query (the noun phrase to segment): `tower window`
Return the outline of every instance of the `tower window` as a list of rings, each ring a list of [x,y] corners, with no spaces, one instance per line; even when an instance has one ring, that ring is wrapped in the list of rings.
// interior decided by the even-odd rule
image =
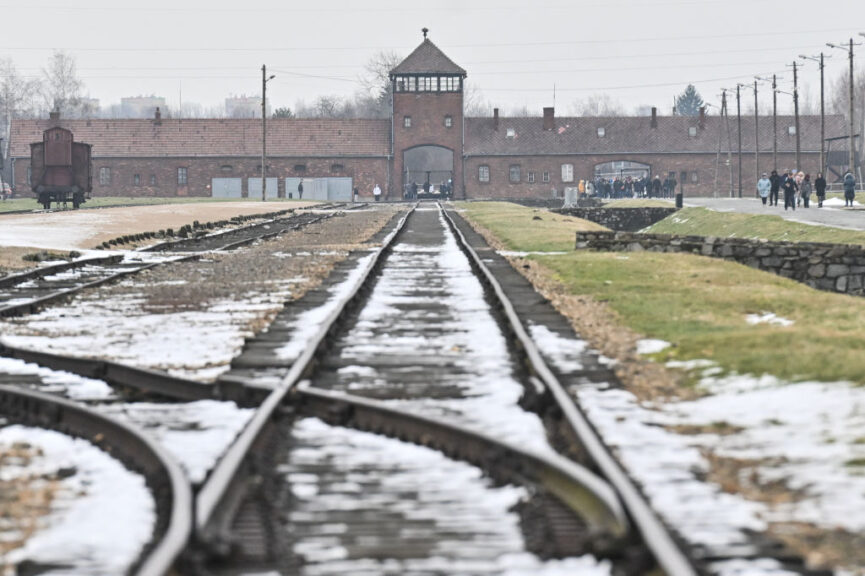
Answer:
[[[444,118],[444,126],[447,128],[451,128],[453,125],[453,120],[452,116],[448,115],[447,114]]]
[[[411,116],[404,116],[404,128],[411,128],[412,122]]]

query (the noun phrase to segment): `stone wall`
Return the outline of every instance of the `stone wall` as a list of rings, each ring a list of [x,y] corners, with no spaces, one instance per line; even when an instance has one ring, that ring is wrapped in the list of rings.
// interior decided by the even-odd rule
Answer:
[[[690,253],[734,261],[801,282],[818,289],[862,296],[865,292],[865,247],[858,245],[848,245],[817,243],[772,242],[746,239],[654,234],[637,234],[625,232],[577,232],[576,237],[576,248],[600,251],[641,251]]]
[[[635,232],[648,227],[664,219],[677,211],[677,208],[655,207],[611,208],[607,207],[596,208],[592,207],[578,207],[556,210],[556,212],[573,216],[594,222],[615,231]]]

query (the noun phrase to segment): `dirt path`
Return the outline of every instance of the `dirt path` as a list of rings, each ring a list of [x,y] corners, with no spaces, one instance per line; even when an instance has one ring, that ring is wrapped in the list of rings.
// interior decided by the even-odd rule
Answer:
[[[203,222],[222,220],[236,216],[271,212],[314,205],[313,202],[233,202],[229,203],[200,203],[112,208],[3,216],[0,220],[0,253],[7,251],[7,247],[29,247],[65,251],[91,249],[105,241],[124,235],[168,228],[178,228],[197,220]]]

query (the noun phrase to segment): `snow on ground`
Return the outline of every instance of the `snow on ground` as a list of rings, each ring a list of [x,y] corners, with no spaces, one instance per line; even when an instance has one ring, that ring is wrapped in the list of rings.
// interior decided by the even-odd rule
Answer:
[[[0,356],[0,374],[4,374],[36,377],[44,385],[38,389],[42,392],[57,394],[69,399],[78,401],[93,400],[108,400],[114,396],[112,388],[103,381],[83,377],[66,372],[53,370],[41,367],[35,364]]]
[[[99,411],[118,419],[129,422],[142,429],[168,451],[180,464],[193,484],[201,483],[209,472],[248,422],[255,410],[238,408],[234,403],[209,400],[203,400],[187,403],[148,403],[108,404],[98,407]]]
[[[708,546],[733,546],[747,542],[745,530],[763,531],[773,522],[805,522],[828,530],[843,529],[853,532],[865,531],[865,388],[846,383],[785,382],[771,376],[729,375],[719,376],[721,369],[709,360],[667,363],[670,367],[699,371],[699,387],[708,395],[691,401],[644,404],[628,391],[603,385],[583,385],[572,390],[600,434],[643,488],[653,507],[690,542]],[[708,451],[719,457],[747,461],[741,480],[762,485],[784,482],[788,489],[799,495],[794,501],[772,505],[746,500],[741,495],[722,492],[719,485],[701,479],[711,466],[705,455]],[[747,563],[734,563],[716,567],[724,574],[784,574],[770,567],[770,559]],[[568,359],[549,356],[562,372],[569,370]],[[682,425],[700,433],[682,435],[674,430]]]
[[[784,327],[790,326],[794,324],[794,321],[778,316],[773,313],[765,312],[761,314],[750,314],[746,316],[746,322],[751,325],[764,324],[776,325]]]
[[[530,255],[564,255],[569,254],[569,252],[559,251],[515,251],[499,250],[496,254],[507,257],[519,257],[523,258]]]
[[[39,574],[124,574],[138,557],[144,545],[151,539],[156,520],[155,504],[143,477],[126,469],[122,464],[88,442],[51,431],[14,425],[0,429],[0,444],[28,443],[42,452],[25,466],[9,462],[0,472],[6,479],[23,475],[56,476],[62,468],[75,474],[57,480],[58,488],[49,514],[40,520],[40,527],[26,542],[24,546],[8,553],[4,561],[16,566],[25,560],[40,563],[50,563],[58,567]]]
[[[824,207],[845,207],[845,199],[838,197],[835,198],[830,198],[824,201],[823,204]],[[854,200],[853,202],[853,206],[862,206],[858,201]]]
[[[392,357],[402,362],[411,357],[416,363],[405,374],[436,370],[436,385],[460,389],[459,397],[427,398],[392,401],[404,408],[426,414],[447,418],[515,444],[543,451],[550,451],[543,425],[537,415],[525,411],[518,405],[525,388],[515,379],[513,364],[501,360],[509,357],[507,340],[484,296],[484,290],[440,213],[438,217],[443,237],[442,244],[414,244],[405,240],[395,246],[376,286],[352,330],[343,340],[348,344],[342,351],[342,358],[360,366],[379,363],[382,358]],[[386,386],[386,374],[356,378],[364,385]],[[432,360],[424,364],[418,351]],[[432,301],[438,306],[432,311],[426,308]]]
[[[578,574],[588,576],[606,576],[612,572],[609,562],[599,562],[591,556],[545,561],[526,551],[514,506],[529,496],[525,489],[510,485],[497,487],[474,466],[450,459],[437,451],[369,433],[329,426],[317,419],[309,418],[296,422],[292,435],[302,446],[290,451],[287,464],[281,467],[297,501],[288,521],[305,526],[311,523],[319,527],[317,532],[300,529],[293,549],[306,562],[300,573],[309,575],[406,573],[413,574],[448,573],[513,576]],[[355,526],[344,521],[337,524],[333,520],[350,518],[353,513],[362,520],[361,528],[385,521],[396,530],[392,545],[405,538],[407,550],[385,559],[376,552],[365,558],[363,544],[349,548],[345,544],[366,541],[374,551],[381,534],[358,535],[349,533]],[[328,471],[324,474],[303,473],[310,469]],[[356,493],[362,489],[367,497],[359,500]]]
[[[637,341],[637,353],[641,355],[648,355],[658,353],[672,345],[668,342],[657,339],[642,339]]]
[[[0,322],[4,342],[12,346],[49,352],[82,356],[97,355],[101,358],[145,368],[164,370],[174,375],[204,381],[212,381],[229,368],[230,361],[242,347],[246,338],[252,335],[246,327],[260,316],[280,309],[290,294],[291,281],[272,283],[268,293],[252,292],[237,295],[235,299],[210,302],[206,309],[167,311],[156,313],[145,310],[147,299],[143,294],[106,297],[102,291],[89,291],[79,295],[70,304],[50,308],[21,319],[11,319]],[[134,279],[123,281],[137,287]]]

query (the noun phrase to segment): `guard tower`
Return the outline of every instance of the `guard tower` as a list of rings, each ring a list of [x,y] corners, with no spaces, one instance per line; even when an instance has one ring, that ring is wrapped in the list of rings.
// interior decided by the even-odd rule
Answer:
[[[407,58],[389,72],[393,91],[392,138],[393,172],[390,180],[395,184],[389,192],[391,199],[401,199],[416,185],[422,191],[427,184],[432,190],[439,191],[443,183],[450,187],[453,198],[464,198],[464,186],[462,164],[463,140],[463,90],[466,71],[458,66],[427,38],[428,29],[423,28],[424,40]]]

